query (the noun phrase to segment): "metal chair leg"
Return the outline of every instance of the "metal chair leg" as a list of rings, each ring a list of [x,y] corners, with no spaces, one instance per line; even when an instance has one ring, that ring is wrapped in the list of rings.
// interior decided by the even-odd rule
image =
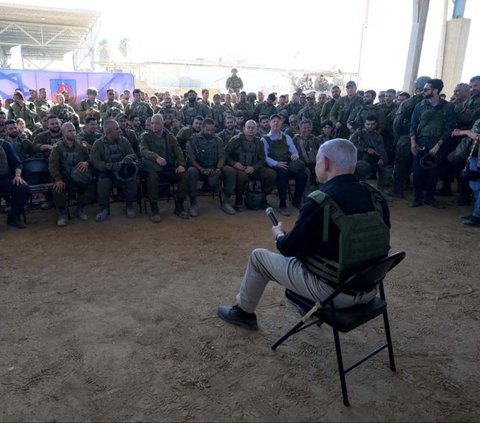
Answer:
[[[385,333],[387,342],[390,365],[390,367],[391,371],[396,372],[395,359],[394,361],[393,345],[391,337],[388,316],[387,311],[384,311],[383,316],[385,329]]]
[[[349,402],[347,389],[344,369],[340,343],[339,335],[338,331],[334,328],[332,328],[334,337],[336,352],[338,367],[341,384],[342,394],[343,398],[343,402],[345,406],[350,406]]]

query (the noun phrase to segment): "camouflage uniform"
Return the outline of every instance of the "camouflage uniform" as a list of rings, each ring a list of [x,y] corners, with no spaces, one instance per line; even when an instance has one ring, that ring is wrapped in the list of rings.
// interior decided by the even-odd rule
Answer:
[[[56,115],[62,122],[62,124],[68,122],[71,116],[72,115],[76,113],[75,111],[70,105],[64,104],[63,105],[57,104],[58,105],[54,105],[50,110],[50,113]]]
[[[50,150],[40,151],[40,145],[55,145],[59,141],[63,139],[61,131],[57,134],[54,137],[49,130],[46,130],[37,135],[33,141],[34,142],[33,147],[35,154],[35,158],[42,158],[48,160],[50,154]]]
[[[111,109],[115,107],[116,108],[123,112],[124,108],[123,104],[120,102],[116,100],[110,100],[103,102],[100,107],[100,114],[102,121],[103,122],[104,122],[111,117]]]
[[[225,129],[217,134],[217,135],[223,142],[225,147],[233,137],[238,135],[242,133],[241,132],[238,128],[234,128],[230,130],[226,128]]]
[[[141,101],[135,101],[128,104],[125,109],[125,114],[130,121],[134,115],[139,116],[140,120],[143,127],[145,126],[145,122],[147,118],[153,116],[153,111],[148,102]]]
[[[299,103],[288,103],[285,107],[288,113],[288,116],[294,114],[298,115],[300,111],[304,107]],[[269,114],[268,116],[270,116]]]
[[[90,101],[87,97],[80,102],[78,113],[80,120],[80,121],[83,125],[85,123],[85,119],[86,111],[90,108],[94,109],[95,111],[94,116],[98,122],[101,118],[100,110],[102,103],[103,102],[97,99],[93,100],[95,101]]]
[[[35,121],[36,121],[37,112],[34,103],[25,101],[23,109],[19,104],[15,102],[9,105],[8,114],[8,119],[12,119],[16,120],[21,118],[26,122],[26,127],[32,131],[36,129]]]
[[[222,131],[225,127],[225,119],[229,112],[228,108],[223,105],[216,105],[214,104],[211,108],[211,113],[213,121],[214,119],[215,125],[215,131],[218,132]]]
[[[228,77],[226,81],[226,88],[229,93],[235,93],[238,95],[241,89],[242,91],[243,87],[243,82],[241,78],[235,75],[231,75],[233,76]]]
[[[156,203],[159,198],[159,182],[177,183],[176,197],[183,203],[187,195],[188,183],[188,177],[187,172],[179,173],[175,173],[175,169],[179,166],[186,167],[185,158],[174,136],[166,130],[164,130],[161,137],[156,136],[153,132],[146,132],[142,135],[140,143],[140,153],[144,160],[143,171],[147,172],[147,190],[150,203]],[[167,162],[166,166],[161,166],[156,163],[158,156],[164,158]]]
[[[260,115],[265,115],[269,117],[273,115],[273,114],[277,114],[277,110],[275,106],[271,103],[266,102],[264,103],[260,103],[256,105],[254,112],[254,118],[257,123]]]
[[[328,120],[330,116],[330,113],[336,101],[338,101],[333,98],[330,98],[323,106],[320,115],[321,121]]]
[[[196,101],[192,104],[189,102],[186,103],[183,108],[182,111],[184,119],[183,120],[185,125],[192,125],[193,121],[196,116],[201,116],[204,118],[211,117],[211,112],[209,108],[205,105]]]
[[[316,175],[315,171],[316,161],[316,157],[320,144],[318,138],[312,134],[309,138],[305,139],[299,133],[293,137],[294,144],[298,151],[299,155],[299,159],[304,163],[307,168],[307,172],[309,176],[309,180],[311,185],[316,185],[315,179]]]
[[[96,131],[93,133],[85,132],[83,129],[77,136],[78,140],[82,146],[83,146],[88,150],[86,151],[90,151],[93,145],[96,140],[102,137],[102,133]]]
[[[138,157],[140,157],[139,141],[138,140],[137,134],[131,129],[127,127],[128,128],[121,129],[122,133],[122,136],[127,139],[130,143],[133,150],[137,156]]]
[[[175,106],[171,106],[169,107],[162,107],[160,110],[160,114],[163,116],[164,120],[164,125],[166,129],[170,130],[172,125],[172,119],[176,119],[183,123],[183,113],[179,110],[174,107]]]
[[[254,115],[254,110],[251,103],[246,101],[240,101],[234,104],[234,112],[236,112],[240,111],[243,113],[245,122],[248,120],[252,119]]]
[[[333,106],[330,113],[330,119],[334,125],[338,122],[342,123],[342,127],[335,131],[337,137],[345,138],[348,139],[350,132],[347,126],[350,117],[352,112],[363,105],[363,100],[361,96],[356,95],[352,97],[344,96],[338,99]]]
[[[257,180],[261,181],[262,192],[269,195],[273,190],[275,186],[276,174],[274,170],[266,166],[264,146],[259,137],[254,137],[253,140],[248,140],[244,133],[239,133],[230,139],[225,148],[226,160],[226,164],[233,168],[236,163],[240,163],[244,166],[252,166],[256,171],[249,175],[243,171],[235,169],[236,173],[236,187],[235,192],[237,197],[236,202],[237,206],[243,202],[243,196],[246,192],[249,180],[253,181]]]
[[[11,143],[21,161],[25,160],[32,156],[34,151],[33,143],[29,140],[26,139],[19,136],[13,141],[5,136],[6,140]]]

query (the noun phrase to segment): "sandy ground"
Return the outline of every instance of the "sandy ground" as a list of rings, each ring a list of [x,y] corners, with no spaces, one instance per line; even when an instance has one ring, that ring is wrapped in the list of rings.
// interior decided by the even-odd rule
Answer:
[[[115,204],[110,218],[102,224],[72,220],[65,229],[56,228],[54,210],[29,212],[29,228],[21,231],[6,226],[2,214],[0,228],[1,301],[0,316],[0,420],[5,421],[424,421],[476,421],[480,420],[479,275],[478,258],[479,229],[462,226],[458,218],[471,212],[467,207],[436,210],[426,207],[410,209],[405,199],[392,203],[392,248],[406,250],[407,258],[389,275],[386,286],[398,372],[390,372],[385,352],[346,375],[352,407],[343,407],[331,330],[312,328],[290,339],[275,352],[270,349],[271,344],[297,321],[297,314],[278,285],[270,283],[257,312],[260,330],[254,333],[226,324],[215,316],[218,304],[233,302],[250,251],[256,247],[274,248],[269,222],[262,211],[249,211],[229,217],[218,209],[218,201],[202,197],[200,218],[183,221],[172,215],[173,203],[162,203],[164,221],[154,226],[144,214],[129,222]],[[346,359],[365,353],[365,342],[379,343],[383,336],[379,324],[375,323],[342,337]],[[296,214],[282,220],[291,228]]]

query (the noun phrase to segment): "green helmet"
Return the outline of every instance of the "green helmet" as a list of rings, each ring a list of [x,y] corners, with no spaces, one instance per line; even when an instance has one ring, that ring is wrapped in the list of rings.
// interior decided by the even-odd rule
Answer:
[[[438,167],[440,163],[440,155],[436,153],[435,157],[430,154],[426,154],[420,159],[419,163],[422,168],[426,170],[433,169]]]
[[[133,162],[131,163],[122,163],[119,170],[115,172],[115,176],[116,176],[118,180],[125,182],[129,181],[135,178],[138,172],[138,168],[137,163]]]
[[[93,180],[93,176],[91,171],[92,170],[88,169],[85,171],[81,171],[77,167],[73,168],[70,174],[71,178],[73,182],[79,185],[86,185],[90,184]]]

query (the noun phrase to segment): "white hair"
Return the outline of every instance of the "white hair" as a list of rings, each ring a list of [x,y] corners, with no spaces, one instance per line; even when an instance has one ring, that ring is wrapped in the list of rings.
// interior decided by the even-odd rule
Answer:
[[[357,150],[353,143],[346,139],[337,138],[328,141],[321,145],[318,151],[317,160],[328,158],[331,164],[336,167],[343,169],[355,168],[357,161]]]

